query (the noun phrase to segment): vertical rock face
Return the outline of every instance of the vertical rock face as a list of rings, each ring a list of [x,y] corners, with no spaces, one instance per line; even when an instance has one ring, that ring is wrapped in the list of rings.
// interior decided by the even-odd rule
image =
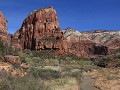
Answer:
[[[1,11],[0,12],[0,34],[2,32],[3,33],[7,33],[7,21]]]
[[[2,12],[0,10],[0,42],[2,42],[4,44],[10,44],[10,40],[11,40],[8,34],[7,27],[7,23],[8,23]]]
[[[20,30],[19,30],[15,33],[13,37],[14,37],[14,40],[19,40],[19,43],[22,48],[23,49],[40,50],[47,50],[52,49],[56,50],[56,49],[60,50],[64,50],[64,45],[63,47],[64,41],[63,33],[61,33],[58,21],[58,17],[54,8],[53,7],[49,7],[47,8],[46,8],[32,12],[23,22],[22,26],[21,26]]]

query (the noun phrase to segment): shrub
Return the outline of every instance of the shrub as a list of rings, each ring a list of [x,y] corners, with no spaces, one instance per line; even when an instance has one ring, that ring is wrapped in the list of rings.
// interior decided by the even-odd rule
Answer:
[[[62,77],[61,76],[60,72],[54,70],[46,69],[48,70],[40,69],[33,69],[31,73],[30,73],[34,78],[38,79],[39,78],[47,80],[54,79]]]
[[[115,61],[116,65],[116,67],[120,67],[120,59],[116,59]]]
[[[105,67],[108,66],[109,62],[110,62],[110,58],[112,58],[108,55],[109,56],[99,57],[98,57],[93,60],[94,64],[101,67]]]
[[[27,75],[23,77],[20,77],[12,76],[9,74],[4,72],[0,72],[0,73],[2,76],[0,78],[0,90],[51,90],[46,86],[44,85],[44,81],[40,79],[42,78],[39,77],[34,77],[32,73],[30,73]]]

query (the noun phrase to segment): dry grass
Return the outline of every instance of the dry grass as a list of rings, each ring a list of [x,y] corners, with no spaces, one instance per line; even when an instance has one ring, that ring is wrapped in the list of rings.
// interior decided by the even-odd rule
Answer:
[[[53,80],[47,81],[45,83],[46,86],[50,87],[50,90],[79,90],[79,85],[78,81],[74,78],[70,77],[72,78],[68,77],[70,78],[62,78]]]

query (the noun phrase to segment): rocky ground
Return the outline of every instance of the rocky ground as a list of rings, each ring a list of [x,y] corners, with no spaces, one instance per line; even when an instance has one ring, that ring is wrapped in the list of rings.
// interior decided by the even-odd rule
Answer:
[[[32,78],[31,80],[31,75],[35,74],[35,77],[33,75],[32,77],[35,78],[37,75],[38,79],[38,81],[35,82],[41,82],[41,83],[37,83],[36,85],[41,85],[42,82],[43,84],[44,82],[44,89],[42,90],[120,90],[120,71],[119,69],[111,68],[102,68],[94,66],[89,65],[84,63],[84,65],[79,65],[75,65],[75,63],[72,63],[72,65],[68,64],[68,65],[63,64],[59,65],[50,65],[35,66],[30,68],[34,68],[32,70],[26,73],[23,72],[22,66],[18,67],[20,68],[18,70],[16,66],[15,68],[11,63],[15,63],[14,62],[4,63],[6,62],[1,62],[0,65],[0,78],[2,81],[1,75],[2,75],[4,70],[8,72],[11,72],[11,76],[12,75],[15,77],[22,77],[20,80],[14,82],[17,83],[19,85],[21,85],[20,82],[23,83],[30,85],[29,84],[24,82],[25,77],[26,79],[29,79],[29,77],[31,81],[30,82],[34,83],[34,81]],[[14,59],[19,57],[12,57]],[[20,86],[19,88],[23,89],[26,87],[22,88]],[[45,88],[49,88],[50,89],[45,89]],[[11,57],[11,56],[10,56],[9,60]],[[24,65],[23,65],[24,67],[26,66]],[[36,86],[33,87],[36,88]],[[41,88],[41,87],[42,86],[38,87]],[[27,87],[26,90],[28,90]],[[53,63],[55,64],[55,62]],[[83,62],[81,63],[83,64]],[[28,81],[30,80],[26,80]],[[1,81],[0,83],[2,83]],[[23,81],[22,79],[23,78]],[[39,80],[40,79],[40,81]]]
[[[94,85],[95,87],[101,90],[120,90],[120,70],[118,69],[103,68],[90,72],[84,73],[84,75],[88,75],[94,79],[95,80]]]

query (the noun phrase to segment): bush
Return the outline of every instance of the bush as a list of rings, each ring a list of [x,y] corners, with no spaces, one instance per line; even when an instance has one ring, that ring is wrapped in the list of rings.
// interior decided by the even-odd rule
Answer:
[[[120,59],[116,59],[115,61],[116,65],[116,67],[120,67]]]
[[[61,76],[60,72],[53,70],[47,69],[49,70],[37,69],[33,69],[31,73],[30,73],[33,77],[37,79],[40,78],[46,80],[54,79],[58,78],[62,77]]]
[[[0,90],[51,90],[46,86],[44,84],[44,80],[40,80],[42,79],[40,77],[36,77],[32,74],[34,73],[29,73],[29,74],[23,77],[19,77],[13,76],[5,72],[0,72],[0,74],[3,76],[0,76]],[[37,72],[36,73],[37,75]]]
[[[93,60],[94,64],[98,66],[106,68],[104,67],[108,66],[109,62],[110,62],[110,58],[112,57],[109,56],[106,56],[102,57],[98,57]]]

